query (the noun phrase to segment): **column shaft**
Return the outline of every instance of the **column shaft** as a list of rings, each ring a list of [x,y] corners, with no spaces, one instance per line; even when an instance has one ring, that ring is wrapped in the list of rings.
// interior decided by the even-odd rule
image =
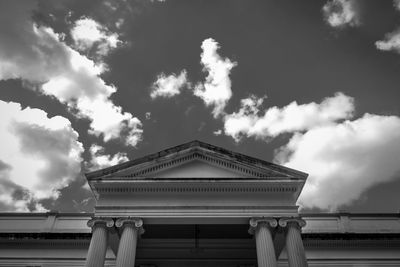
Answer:
[[[134,267],[135,263],[136,250],[138,234],[138,229],[132,224],[125,224],[123,230],[120,241],[119,245],[117,258],[116,263],[116,267]]]
[[[85,266],[88,267],[97,267],[104,266],[105,257],[107,248],[108,234],[105,224],[100,224],[100,223],[93,226],[92,235]]]
[[[289,265],[291,267],[307,267],[308,265],[305,254],[305,252],[301,236],[300,228],[297,225],[297,223],[288,223],[288,226],[286,238],[286,246],[288,255]]]
[[[259,223],[255,231],[256,246],[257,252],[258,267],[276,267],[277,265],[276,258],[274,250],[274,246],[270,230],[268,226],[264,223]]]

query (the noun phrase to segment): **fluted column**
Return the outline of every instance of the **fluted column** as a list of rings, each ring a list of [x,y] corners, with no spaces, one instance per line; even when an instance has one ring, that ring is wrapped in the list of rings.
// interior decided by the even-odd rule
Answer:
[[[107,248],[108,236],[108,228],[114,226],[114,221],[110,218],[94,218],[88,221],[87,225],[92,228],[92,235],[90,244],[86,260],[86,267],[95,267],[104,266],[105,257]]]
[[[144,232],[143,227],[142,229],[143,224],[143,220],[136,218],[121,218],[116,221],[116,226],[122,228],[122,232],[118,250],[118,253],[116,263],[116,267],[134,267],[135,263],[136,249],[138,236]]]
[[[279,225],[282,227],[286,227],[286,247],[288,255],[289,267],[307,267],[308,265],[303,244],[301,236],[301,227],[305,227],[305,221],[299,218],[284,218],[279,220]]]
[[[277,263],[275,254],[273,241],[271,233],[271,229],[276,227],[278,223],[276,219],[272,218],[252,218],[249,223],[250,225],[249,234],[255,234],[257,255],[258,267],[276,267]]]

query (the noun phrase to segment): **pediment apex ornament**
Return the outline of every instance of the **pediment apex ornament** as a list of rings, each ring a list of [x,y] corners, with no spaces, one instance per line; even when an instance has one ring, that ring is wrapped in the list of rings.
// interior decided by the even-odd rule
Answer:
[[[125,218],[120,218],[116,220],[115,226],[119,228],[123,227],[127,225],[132,225],[138,230],[139,234],[143,234],[144,233],[143,224],[143,220],[139,218],[127,217],[123,217]]]
[[[292,217],[293,218],[283,218],[279,219],[279,226],[282,227],[286,227],[289,225],[287,224],[293,223],[297,226],[301,228],[305,226],[306,225],[306,221],[300,218],[296,218]]]
[[[87,226],[91,228],[92,228],[97,225],[104,225],[109,228],[113,227],[114,225],[114,220],[112,218],[98,217],[94,217],[87,222]]]
[[[260,224],[265,224],[269,227],[271,228],[275,228],[278,226],[278,222],[277,219],[273,218],[266,218],[263,217],[259,218],[251,218],[249,222],[250,226],[250,230],[249,228],[248,233],[253,235],[255,231]]]

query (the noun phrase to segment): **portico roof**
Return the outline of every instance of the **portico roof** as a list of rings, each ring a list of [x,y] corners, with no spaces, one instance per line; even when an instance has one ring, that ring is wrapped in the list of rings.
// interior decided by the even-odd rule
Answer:
[[[275,177],[293,179],[300,179],[305,180],[309,174],[249,156],[196,140],[189,142],[157,152],[152,154],[103,169],[87,173],[86,177],[89,181],[113,176],[116,177],[150,177],[155,173],[165,168],[169,168],[197,159],[210,162],[225,168],[226,169],[231,169],[237,172],[242,173],[244,177],[261,179],[266,178],[271,178]],[[161,164],[168,162],[167,164]]]
[[[90,186],[97,200],[95,215],[112,217],[119,216],[133,216],[142,218],[148,223],[191,223],[195,221],[201,223],[225,223],[229,221],[233,223],[241,223],[251,217],[268,216],[296,216],[298,211],[296,202],[308,175],[302,172],[195,140],[184,144],[163,150],[159,152],[114,166],[86,174]]]

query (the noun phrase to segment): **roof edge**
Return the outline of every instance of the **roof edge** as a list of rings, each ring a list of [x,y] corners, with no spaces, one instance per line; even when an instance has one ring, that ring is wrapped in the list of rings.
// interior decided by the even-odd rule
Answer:
[[[234,158],[243,163],[246,163],[252,165],[257,164],[266,167],[270,168],[279,172],[283,170],[287,172],[288,171],[304,179],[308,177],[307,173],[283,166],[263,160],[226,149],[218,146],[212,145],[198,140],[194,140],[189,142],[165,149],[158,152],[154,153],[135,159],[122,163],[102,169],[86,173],[85,172],[85,177],[89,180],[114,173],[124,168],[127,168],[159,158],[165,156],[169,154],[175,153],[194,147],[199,147],[230,156]]]

